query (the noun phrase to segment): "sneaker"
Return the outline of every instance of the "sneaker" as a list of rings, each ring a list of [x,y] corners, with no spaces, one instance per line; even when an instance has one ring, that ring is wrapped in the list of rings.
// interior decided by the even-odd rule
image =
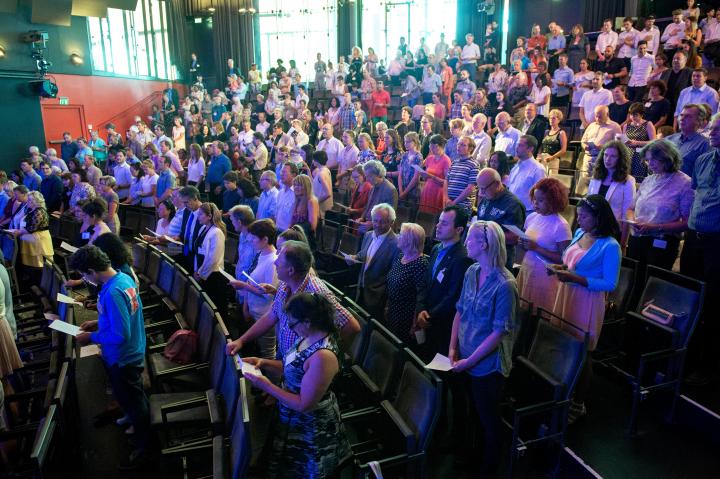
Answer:
[[[568,418],[568,425],[575,423],[580,417],[587,415],[587,411],[584,403],[578,403],[572,400],[569,407]]]
[[[121,426],[130,424],[131,421],[129,416],[127,414],[123,416],[115,421],[117,425]]]
[[[132,425],[131,425],[125,430],[125,434],[128,435],[133,435],[135,432],[134,426]]]
[[[117,466],[119,470],[124,471],[134,470],[144,465],[149,461],[150,457],[146,449],[135,449],[130,455],[127,461]]]

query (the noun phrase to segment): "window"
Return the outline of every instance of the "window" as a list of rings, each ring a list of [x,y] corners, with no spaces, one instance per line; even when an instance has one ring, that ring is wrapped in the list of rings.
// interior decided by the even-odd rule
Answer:
[[[136,11],[130,11],[108,8],[106,18],[88,17],[91,51],[94,70],[127,76],[148,77],[167,79],[175,79],[175,67],[171,65],[168,44],[167,14],[165,2],[160,0],[138,0]]]
[[[456,34],[457,8],[457,0],[364,0],[362,15],[362,33],[363,49],[366,54],[368,46],[373,48],[380,58],[389,61],[393,59],[397,51],[400,36],[405,37],[411,51],[414,55],[419,47],[421,38],[425,38],[430,53],[434,53],[434,48],[440,39],[440,33],[445,33],[445,42],[450,45]]]
[[[332,0],[264,0],[260,2],[259,17],[260,49],[260,62],[259,69],[264,72],[275,66],[278,59],[282,59],[286,69],[290,70],[289,59],[295,60],[303,81],[314,81],[314,65],[317,53],[321,53],[325,63],[329,59],[335,64],[337,59],[337,19],[336,2]]]

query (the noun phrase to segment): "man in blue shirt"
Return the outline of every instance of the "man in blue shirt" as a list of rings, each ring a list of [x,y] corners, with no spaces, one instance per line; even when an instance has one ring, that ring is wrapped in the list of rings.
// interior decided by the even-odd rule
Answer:
[[[707,71],[703,68],[693,70],[691,78],[691,85],[681,91],[677,102],[673,127],[677,130],[677,126],[678,117],[685,105],[690,104],[698,104],[707,103],[711,108],[711,112],[716,112],[720,98],[717,91],[710,86],[706,84]]]
[[[163,160],[158,162],[158,167],[157,171],[159,176],[156,186],[156,192],[154,200],[156,206],[167,199],[169,199],[176,182],[175,174],[172,172],[171,167],[172,159],[166,156],[161,158]]]
[[[39,191],[42,180],[41,176],[34,170],[29,160],[22,160],[20,163],[20,167],[24,175],[23,180],[23,184],[31,191]]]
[[[707,138],[698,132],[706,120],[706,110],[699,105],[695,104],[686,104],[682,110],[678,118],[679,132],[668,136],[666,139],[674,144],[680,151],[682,160],[681,171],[691,177],[692,177],[696,159],[710,150],[710,144]]]
[[[90,245],[81,248],[70,257],[69,264],[73,270],[79,271],[85,279],[102,286],[97,300],[98,320],[84,322],[76,338],[77,343],[82,346],[91,343],[98,344],[102,349],[102,356],[115,398],[127,415],[134,429],[134,440],[136,449],[132,452],[128,463],[120,466],[121,469],[135,469],[148,459],[147,450],[150,428],[149,401],[144,391],[142,377],[144,356],[146,344],[142,306],[139,290],[134,280],[129,276],[112,268],[110,260],[106,254],[95,246]]]
[[[224,175],[232,169],[231,163],[228,157],[223,153],[223,149],[221,143],[217,141],[213,143],[212,152],[213,155],[209,166],[207,170],[206,178],[210,186],[209,197],[210,201],[214,203],[220,208],[222,207],[222,195]]]
[[[276,216],[278,195],[279,195],[279,191],[277,187],[277,177],[274,171],[266,171],[261,174],[259,184],[262,191],[259,201],[257,215],[257,219],[262,219],[269,218],[275,220]]]
[[[567,54],[563,53],[558,56],[558,68],[553,72],[551,106],[567,106],[570,98],[570,88],[573,84],[574,80],[574,73],[567,65],[568,59]]]
[[[45,199],[47,211],[51,213],[55,211],[59,211],[62,204],[63,194],[64,189],[62,181],[59,176],[52,173],[52,168],[48,162],[43,162],[41,165],[41,170],[45,176],[40,185],[40,191]]]

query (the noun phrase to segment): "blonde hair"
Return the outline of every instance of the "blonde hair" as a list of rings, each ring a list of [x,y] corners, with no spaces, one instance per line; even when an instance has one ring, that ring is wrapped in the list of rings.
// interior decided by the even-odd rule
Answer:
[[[416,252],[421,253],[423,252],[425,239],[425,231],[422,226],[415,223],[403,223],[400,229],[400,233],[398,239],[398,246],[402,248],[404,246],[411,246]]]
[[[227,233],[226,226],[222,219],[222,215],[221,212],[215,204],[210,202],[206,202],[201,204],[200,208],[203,212],[205,214],[211,218],[212,224],[222,231],[225,236]]]
[[[507,261],[507,252],[505,244],[505,236],[503,230],[497,223],[490,221],[485,221],[479,220],[472,224],[468,231],[468,237],[473,230],[480,229],[485,239],[488,246],[487,250],[487,254],[491,261],[491,265],[496,269],[504,267]]]
[[[551,118],[555,116],[558,117],[559,121],[562,121],[564,118],[564,116],[561,110],[557,109],[552,109],[548,114],[548,118]]]

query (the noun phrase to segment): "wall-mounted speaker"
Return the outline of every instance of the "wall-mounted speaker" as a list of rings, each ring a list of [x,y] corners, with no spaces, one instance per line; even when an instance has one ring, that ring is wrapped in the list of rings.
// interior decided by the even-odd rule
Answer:
[[[56,98],[59,92],[58,87],[56,83],[48,79],[44,79],[38,80],[31,81],[29,85],[32,93],[41,97],[46,98]]]

